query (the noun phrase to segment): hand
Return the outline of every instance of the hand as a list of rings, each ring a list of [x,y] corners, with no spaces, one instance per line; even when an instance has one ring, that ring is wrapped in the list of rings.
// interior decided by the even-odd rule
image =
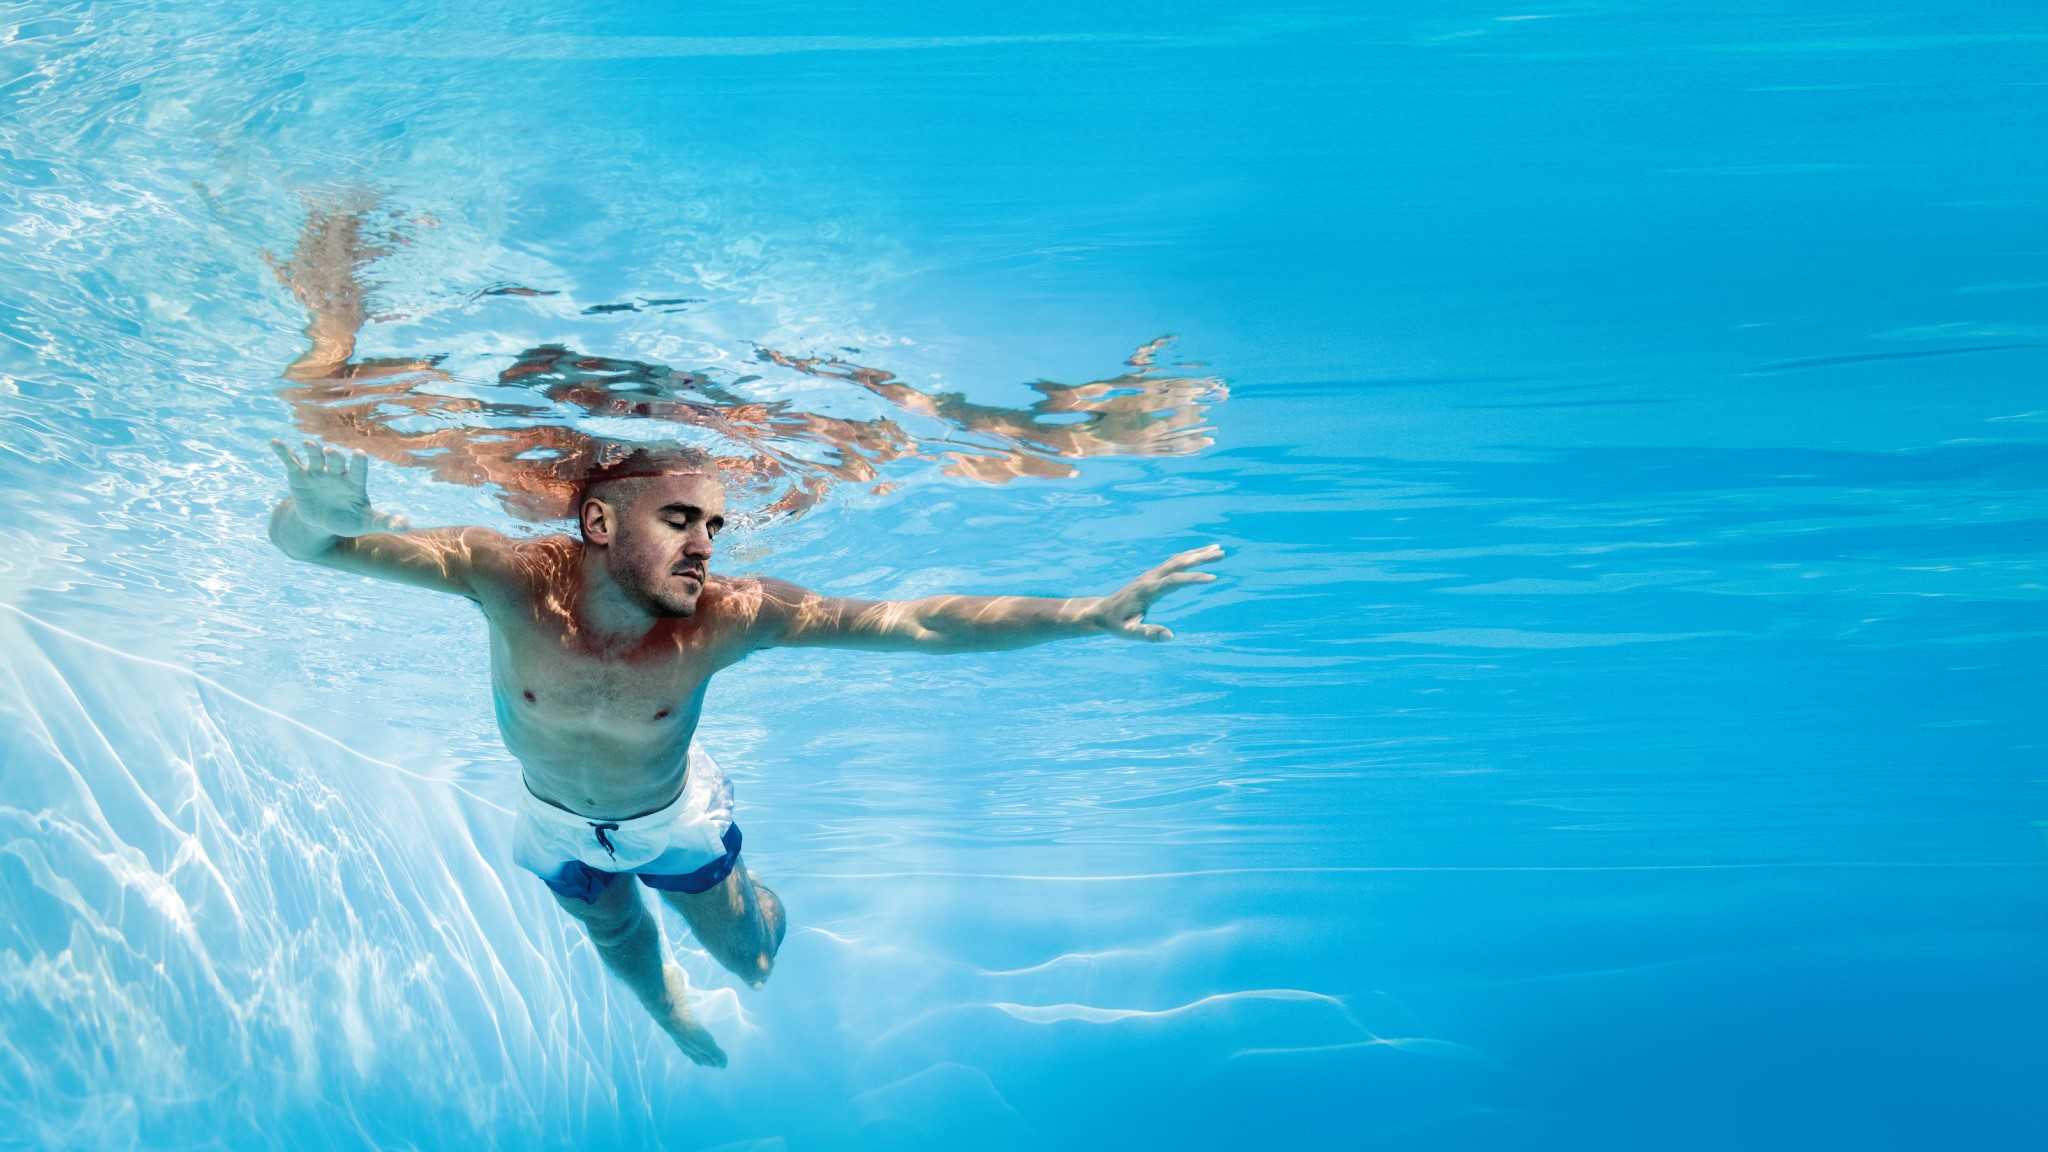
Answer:
[[[364,452],[349,453],[308,440],[304,442],[308,462],[302,464],[293,450],[276,438],[269,443],[284,464],[294,512],[307,526],[333,536],[354,537],[375,533],[404,531],[407,523],[400,517],[376,512],[370,505],[366,492],[369,458]]]
[[[1190,571],[1194,566],[1219,560],[1224,554],[1220,546],[1214,544],[1177,554],[1103,600],[1095,613],[1103,629],[1138,639],[1161,641],[1173,639],[1171,631],[1165,626],[1145,623],[1144,616],[1153,603],[1175,588],[1185,585],[1210,582],[1216,579],[1213,573]]]

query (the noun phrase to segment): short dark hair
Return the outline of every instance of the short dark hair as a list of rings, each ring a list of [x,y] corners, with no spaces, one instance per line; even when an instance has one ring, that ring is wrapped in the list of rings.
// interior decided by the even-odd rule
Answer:
[[[604,444],[597,450],[590,468],[578,482],[572,511],[581,532],[583,505],[604,487],[629,479],[670,475],[699,474],[717,479],[719,474],[716,459],[704,450],[688,445],[634,445]]]

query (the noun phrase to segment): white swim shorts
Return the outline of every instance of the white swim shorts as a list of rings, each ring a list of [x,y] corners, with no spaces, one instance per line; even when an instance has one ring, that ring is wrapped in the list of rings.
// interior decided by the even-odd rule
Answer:
[[[648,887],[690,893],[706,892],[727,878],[741,850],[741,833],[731,818],[732,788],[720,766],[694,742],[689,750],[685,788],[675,801],[659,811],[625,820],[597,821],[542,800],[527,789],[514,827],[514,862],[539,876],[555,893],[592,902],[619,875],[634,874]]]

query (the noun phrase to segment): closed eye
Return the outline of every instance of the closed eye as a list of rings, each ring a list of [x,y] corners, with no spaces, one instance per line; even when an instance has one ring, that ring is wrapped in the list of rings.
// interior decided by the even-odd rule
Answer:
[[[661,508],[659,514],[663,517],[665,522],[674,527],[683,528],[696,521],[703,518],[703,509],[696,506],[682,503],[672,503]],[[716,524],[722,522],[719,518],[714,517],[712,522]]]
[[[709,535],[714,537],[725,527],[725,521],[721,515],[714,515],[706,519],[701,508],[691,505],[678,503],[664,506],[660,512],[666,525],[680,531],[685,531],[693,524],[703,519]]]

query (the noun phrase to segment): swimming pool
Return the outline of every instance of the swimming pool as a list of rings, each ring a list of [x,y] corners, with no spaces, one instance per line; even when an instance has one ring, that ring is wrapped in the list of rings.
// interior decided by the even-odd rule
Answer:
[[[2015,4],[1667,13],[1599,3],[1520,11],[1474,5],[746,6],[477,4],[10,7],[0,89],[0,471],[12,511],[0,523],[0,1146],[68,1148],[2011,1147],[2035,1135],[2044,1059],[2043,624],[2048,256],[2040,15]],[[282,486],[264,441],[311,427],[377,449],[379,500],[420,522],[545,527],[549,453],[659,430],[758,464],[718,565],[848,595],[1101,592],[1170,551],[1222,541],[1219,583],[1164,604],[1170,647],[1091,640],[985,657],[766,652],[715,682],[700,735],[733,775],[750,859],[792,913],[777,976],[757,993],[680,951],[732,1066],[712,1074],[681,1062],[509,853],[517,775],[492,726],[481,621],[462,602],[292,565],[261,531]],[[265,260],[289,267],[310,215],[359,206],[377,288],[359,352],[412,373],[323,392],[282,384],[307,316]]]

